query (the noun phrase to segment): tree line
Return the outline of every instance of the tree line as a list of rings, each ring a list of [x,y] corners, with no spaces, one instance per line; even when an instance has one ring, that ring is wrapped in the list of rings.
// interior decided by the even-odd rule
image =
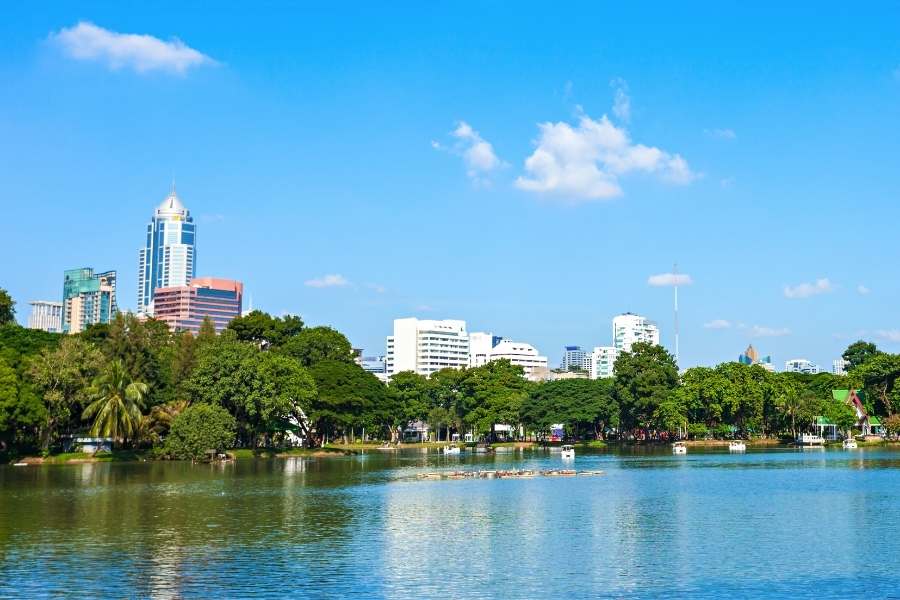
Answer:
[[[236,319],[219,335],[207,319],[198,334],[171,332],[163,322],[118,313],[110,324],[94,325],[75,335],[53,334],[17,326],[13,301],[0,289],[0,451],[10,456],[58,451],[74,434],[113,438],[120,447],[149,448],[159,456],[198,458],[209,449],[274,447],[301,441],[310,446],[361,439],[399,441],[404,428],[414,420],[428,423],[434,440],[450,440],[453,433],[474,433],[478,438],[495,439],[497,424],[512,425],[514,438],[547,439],[554,425],[563,424],[567,437],[581,439],[669,439],[674,436],[729,437],[794,435],[822,414],[846,431],[856,422],[852,409],[832,399],[831,390],[851,387],[863,390],[868,413],[883,417],[891,432],[900,429],[894,408],[900,405],[900,356],[882,352],[869,342],[853,343],[844,354],[850,365],[849,375],[772,373],[759,366],[729,362],[713,367],[696,367],[679,374],[673,358],[663,347],[639,343],[618,358],[613,379],[565,379],[540,383],[526,381],[521,368],[501,359],[476,368],[440,370],[428,378],[411,372],[397,373],[387,385],[355,363],[349,339],[329,326],[308,327],[299,316],[274,317],[258,310]]]

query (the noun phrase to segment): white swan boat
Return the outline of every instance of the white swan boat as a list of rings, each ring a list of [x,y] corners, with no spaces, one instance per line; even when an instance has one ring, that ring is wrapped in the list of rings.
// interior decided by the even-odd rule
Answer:
[[[561,459],[575,459],[575,451],[574,446],[570,445],[563,445],[561,452]]]
[[[446,455],[459,455],[460,453],[460,448],[457,446],[445,446],[443,449],[443,453]]]
[[[729,443],[729,452],[746,452],[746,443],[742,440],[734,440]]]
[[[673,454],[678,455],[683,455],[687,454],[687,445],[683,442],[676,442],[672,444],[672,450]]]
[[[844,439],[842,445],[843,449],[857,449],[858,447],[856,440],[851,437],[847,437],[849,438]]]

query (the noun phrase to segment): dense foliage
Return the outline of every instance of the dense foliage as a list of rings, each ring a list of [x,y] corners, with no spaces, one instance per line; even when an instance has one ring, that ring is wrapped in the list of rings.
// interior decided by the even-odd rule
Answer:
[[[170,331],[163,323],[119,313],[110,324],[93,326],[78,335],[64,336],[26,329],[10,321],[0,325],[0,452],[11,455],[59,450],[74,436],[90,434],[112,438],[118,446],[159,448],[170,456],[199,458],[198,452],[233,444],[250,448],[302,443],[313,446],[360,439],[397,441],[412,422],[426,423],[434,441],[470,433],[477,439],[497,439],[501,433],[515,438],[546,439],[554,425],[562,424],[568,437],[584,439],[664,439],[675,435],[695,437],[769,436],[792,435],[810,426],[816,416],[825,416],[842,431],[857,425],[854,410],[832,398],[832,389],[860,389],[868,413],[880,416],[888,432],[900,434],[900,416],[894,414],[900,403],[900,356],[882,352],[873,344],[861,341],[850,345],[843,355],[852,367],[848,376],[771,373],[758,366],[729,363],[678,371],[672,356],[662,347],[639,343],[617,360],[615,378],[600,380],[568,378],[542,383],[526,381],[522,369],[503,359],[474,368],[440,370],[428,378],[409,372],[396,374],[387,386],[355,363],[348,339],[330,327],[307,327],[298,316],[275,317],[257,310],[232,322],[219,336],[207,320],[198,335]],[[14,302],[0,289],[0,317],[11,314]]]
[[[223,407],[201,403],[186,408],[174,419],[164,445],[164,452],[173,458],[197,460],[207,457],[210,452],[214,453],[223,451],[233,446],[235,439],[236,422],[233,416]]]

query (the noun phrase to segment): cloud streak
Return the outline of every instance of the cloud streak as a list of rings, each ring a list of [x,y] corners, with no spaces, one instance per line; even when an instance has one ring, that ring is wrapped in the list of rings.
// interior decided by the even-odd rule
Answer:
[[[704,324],[703,327],[707,329],[713,329],[717,330],[724,329],[728,329],[732,327],[732,325],[730,321],[723,319],[715,319]]]
[[[497,156],[492,144],[485,139],[465,121],[459,121],[456,128],[450,134],[456,141],[451,148],[447,148],[438,141],[431,141],[432,147],[437,150],[446,150],[463,158],[467,171],[467,175],[473,182],[482,184],[489,183],[488,177],[496,170],[504,166],[504,162]]]
[[[150,35],[121,33],[115,32],[86,21],[81,21],[75,25],[50,34],[49,41],[61,49],[67,57],[75,60],[100,62],[113,70],[130,69],[138,73],[157,71],[167,72],[183,75],[193,67],[216,64],[212,58],[188,46],[175,37],[168,42]]]
[[[303,283],[308,287],[317,288],[343,287],[350,285],[350,282],[343,276],[339,274],[329,274],[321,277],[308,280]]]
[[[538,125],[539,133],[533,153],[526,159],[524,166],[525,174],[516,179],[515,186],[525,191],[561,197],[574,202],[610,199],[624,194],[619,179],[633,173],[650,174],[667,183],[684,186],[698,177],[690,168],[686,160],[678,154],[672,154],[658,148],[632,142],[626,130],[613,124],[606,115],[596,120],[583,113],[575,126],[565,122],[546,122]]]
[[[821,278],[812,283],[802,283],[794,286],[784,285],[783,292],[785,297],[791,299],[801,299],[834,291],[834,287],[828,278]]]

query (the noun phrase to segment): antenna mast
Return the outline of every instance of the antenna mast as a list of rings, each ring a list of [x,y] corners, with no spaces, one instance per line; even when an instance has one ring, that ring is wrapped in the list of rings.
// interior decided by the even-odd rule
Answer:
[[[678,276],[677,263],[675,263],[673,268],[674,282],[674,318],[675,340],[675,357],[676,367],[679,363],[679,331],[678,308]]]

